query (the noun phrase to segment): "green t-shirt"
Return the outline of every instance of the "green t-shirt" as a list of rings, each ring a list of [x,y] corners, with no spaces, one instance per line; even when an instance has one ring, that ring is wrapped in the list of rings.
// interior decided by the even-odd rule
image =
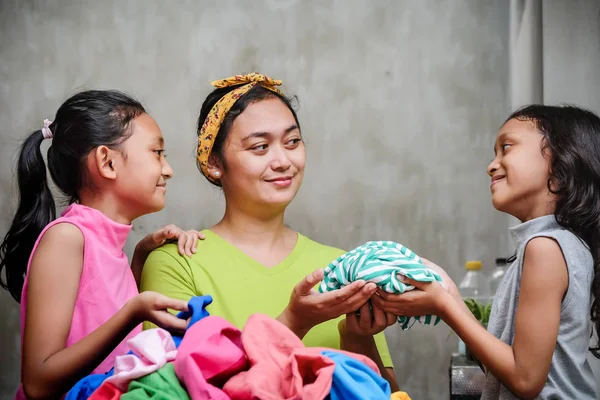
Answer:
[[[196,254],[189,257],[179,255],[176,244],[167,244],[153,251],[148,257],[143,269],[141,281],[141,291],[155,291],[170,297],[187,301],[194,296],[209,295],[213,296],[213,303],[206,308],[211,315],[221,316],[241,330],[251,314],[260,313],[276,318],[287,305],[293,289],[304,277],[318,268],[323,268],[345,251],[319,244],[299,234],[297,242],[290,255],[278,265],[268,268],[246,255],[240,250],[209,230],[204,230],[205,239],[198,242]],[[342,317],[325,322],[311,329],[303,340],[305,345],[311,347],[323,347],[339,349],[339,334],[337,326]],[[393,367],[391,358],[384,335],[380,333],[375,338],[384,367]],[[145,323],[144,328],[150,328],[151,324]]]

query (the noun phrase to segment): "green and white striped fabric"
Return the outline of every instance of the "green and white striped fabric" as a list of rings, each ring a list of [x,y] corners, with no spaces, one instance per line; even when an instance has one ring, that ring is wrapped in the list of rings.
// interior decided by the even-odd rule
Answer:
[[[416,281],[427,282],[437,281],[442,283],[442,279],[436,272],[425,266],[417,255],[401,244],[390,241],[370,241],[355,249],[340,256],[326,267],[324,278],[317,289],[322,293],[336,290],[357,280],[363,280],[376,283],[384,292],[400,294],[415,288],[400,281],[399,277],[404,276]],[[414,320],[427,325],[437,325],[441,319],[430,315],[414,317]],[[399,316],[398,321],[404,331],[412,326],[411,317]]]

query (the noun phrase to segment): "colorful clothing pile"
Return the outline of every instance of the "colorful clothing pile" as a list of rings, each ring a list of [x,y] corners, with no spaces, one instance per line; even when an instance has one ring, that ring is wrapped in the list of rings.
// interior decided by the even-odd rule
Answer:
[[[190,324],[183,338],[177,338],[160,328],[146,330],[128,341],[130,353],[117,357],[114,368],[109,374],[88,376],[78,383],[66,396],[67,400],[82,399],[104,400],[109,399],[189,399],[193,400],[266,399],[384,399],[399,398],[397,393],[392,394],[388,382],[381,377],[378,367],[368,357],[334,349],[305,347],[301,340],[283,324],[263,314],[253,314],[241,331],[221,317],[208,315],[204,307],[213,301],[209,295],[190,299],[190,313],[179,314],[179,318],[190,319]]]

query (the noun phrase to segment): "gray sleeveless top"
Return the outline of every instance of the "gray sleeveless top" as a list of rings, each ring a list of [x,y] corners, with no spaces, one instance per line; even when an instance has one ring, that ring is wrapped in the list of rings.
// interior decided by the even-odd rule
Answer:
[[[593,259],[585,243],[572,233],[561,227],[553,215],[547,215],[521,224],[510,229],[517,250],[516,259],[509,267],[496,294],[489,320],[488,331],[507,344],[512,345],[514,339],[515,321],[525,249],[527,242],[536,237],[548,237],[557,241],[566,260],[569,282],[567,292],[562,302],[559,331],[547,382],[537,399],[571,399],[576,400],[596,399],[596,385],[593,373],[586,357],[588,352],[592,327],[590,315],[591,299],[591,285],[593,277]],[[514,399],[518,398],[488,371],[481,400],[502,399]]]

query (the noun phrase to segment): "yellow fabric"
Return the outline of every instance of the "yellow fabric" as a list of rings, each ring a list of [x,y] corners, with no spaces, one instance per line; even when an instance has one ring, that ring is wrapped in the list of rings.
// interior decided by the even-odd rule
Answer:
[[[211,109],[202,126],[198,135],[197,159],[203,174],[210,180],[216,183],[216,179],[208,173],[208,160],[221,125],[228,112],[237,100],[257,85],[260,85],[267,89],[282,95],[284,94],[275,87],[282,84],[282,80],[274,80],[264,75],[257,73],[252,73],[245,75],[238,75],[221,80],[211,82],[211,84],[217,88],[221,88],[239,85],[244,85],[229,92],[219,99]]]
[[[343,250],[319,244],[299,234],[296,245],[290,254],[278,265],[268,268],[253,259],[211,231],[204,229],[205,239],[198,242],[196,254],[189,257],[179,255],[176,244],[167,244],[153,251],[147,259],[141,276],[141,291],[155,291],[177,299],[187,301],[194,296],[209,295],[213,296],[213,303],[206,308],[211,315],[221,316],[240,329],[244,326],[249,316],[255,313],[260,313],[276,318],[287,305],[294,286],[310,273],[318,268],[323,267],[342,254]],[[302,340],[308,347],[325,347],[339,349],[340,341],[338,323],[343,317],[314,326]],[[375,335],[375,339],[384,367],[394,368],[384,334]],[[144,323],[144,329],[152,328],[152,324]]]
[[[396,392],[391,394],[390,400],[411,400],[411,399],[406,392]]]

